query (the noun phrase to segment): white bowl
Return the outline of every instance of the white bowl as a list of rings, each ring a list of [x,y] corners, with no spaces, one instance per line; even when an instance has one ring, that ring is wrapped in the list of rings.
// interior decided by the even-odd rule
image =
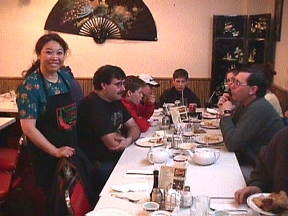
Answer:
[[[160,206],[159,205],[158,203],[154,202],[145,202],[143,205],[143,209],[147,211],[154,211],[158,210]]]

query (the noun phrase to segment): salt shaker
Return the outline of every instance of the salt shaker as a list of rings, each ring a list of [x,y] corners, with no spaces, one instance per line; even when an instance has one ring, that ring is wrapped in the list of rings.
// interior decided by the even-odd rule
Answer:
[[[192,204],[192,195],[190,191],[190,187],[189,186],[185,186],[184,189],[184,190],[181,195],[181,202],[180,207],[183,208],[189,208]]]

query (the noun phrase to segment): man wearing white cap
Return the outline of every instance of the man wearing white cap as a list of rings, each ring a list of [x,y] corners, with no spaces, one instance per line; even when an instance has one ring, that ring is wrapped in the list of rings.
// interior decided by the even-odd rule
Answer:
[[[153,88],[155,87],[159,87],[161,85],[155,81],[153,77],[147,74],[141,74],[140,73],[139,78],[143,80],[146,84],[143,88],[142,90],[143,96],[143,102],[137,106],[142,109],[146,107],[148,108],[149,107],[150,109],[146,109],[148,110],[151,110],[151,108],[152,105],[154,108],[152,109],[153,111],[155,107],[155,96],[153,92]],[[149,117],[148,118],[152,116],[153,112],[151,113],[150,113],[145,117]]]

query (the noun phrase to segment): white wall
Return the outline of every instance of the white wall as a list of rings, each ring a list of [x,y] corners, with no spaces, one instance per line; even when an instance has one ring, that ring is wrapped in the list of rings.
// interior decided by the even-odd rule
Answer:
[[[213,15],[220,15],[235,14],[239,15],[257,13],[274,13],[274,3],[270,0],[154,0],[143,0],[151,12],[155,20],[158,34],[158,42],[115,40],[107,40],[103,45],[96,44],[91,37],[86,37],[61,33],[60,34],[68,43],[71,50],[71,54],[65,62],[71,67],[76,77],[91,77],[97,68],[105,64],[111,64],[119,66],[128,74],[150,73],[157,77],[170,77],[176,68],[184,68],[189,71],[191,77],[208,78],[211,74],[212,40],[212,29]],[[1,0],[0,15],[0,49],[1,53],[0,64],[0,76],[19,76],[22,71],[30,66],[32,61],[36,57],[33,52],[36,41],[41,35],[45,33],[44,26],[46,19],[53,6],[56,4],[57,0]]]
[[[277,75],[275,76],[274,83],[275,83],[280,86],[287,90],[288,90],[288,53],[287,55],[288,47],[288,27],[287,23],[288,17],[288,0],[284,0],[283,14],[282,21],[281,41],[276,44],[275,68],[276,72],[277,70]]]

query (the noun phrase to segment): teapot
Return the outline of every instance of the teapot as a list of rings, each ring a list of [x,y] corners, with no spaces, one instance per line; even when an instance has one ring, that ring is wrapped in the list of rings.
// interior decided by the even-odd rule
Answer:
[[[148,153],[147,156],[148,161],[151,163],[161,164],[166,163],[169,158],[169,153],[167,149],[163,147],[153,147],[155,148],[151,148]]]
[[[220,151],[215,149],[203,148],[198,148],[200,149],[195,149],[194,154],[193,152],[192,158],[197,164],[204,165],[209,165],[214,163],[218,159],[220,155]]]

